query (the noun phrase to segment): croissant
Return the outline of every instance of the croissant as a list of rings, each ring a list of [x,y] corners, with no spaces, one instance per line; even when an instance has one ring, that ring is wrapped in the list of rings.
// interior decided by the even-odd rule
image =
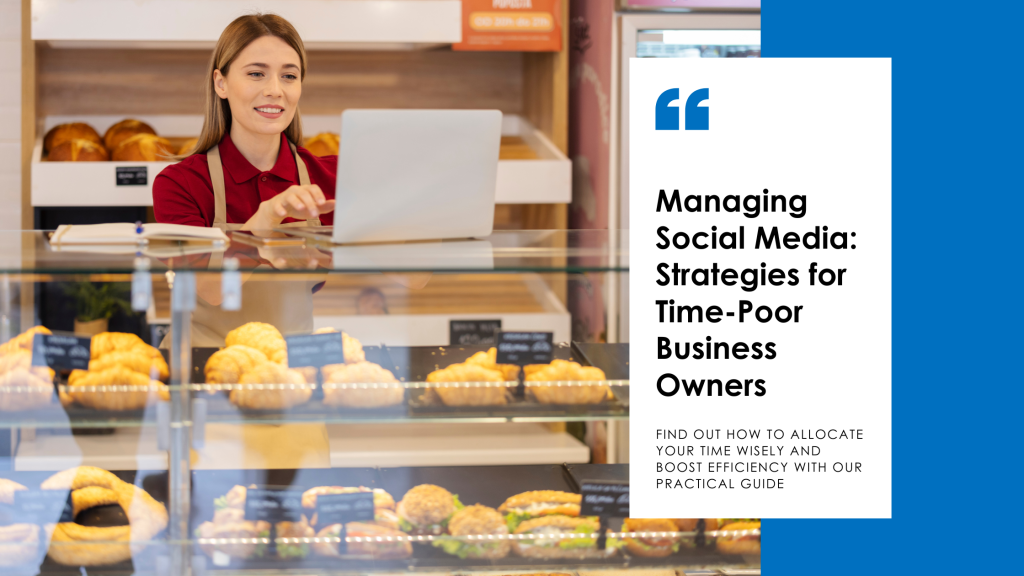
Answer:
[[[360,408],[376,408],[401,404],[404,399],[404,390],[402,386],[355,388],[343,388],[331,387],[330,384],[353,384],[398,383],[393,374],[377,364],[364,361],[350,364],[339,365],[327,375],[324,390],[324,404]]]
[[[539,403],[548,404],[594,404],[602,402],[608,398],[610,391],[609,387],[604,384],[590,385],[544,386],[527,385]],[[527,374],[525,378],[527,382],[563,381],[571,382],[592,381],[606,381],[605,373],[597,367],[585,367],[575,362],[555,359],[547,366]]]
[[[466,364],[475,364],[491,370],[496,370],[502,373],[506,381],[518,380],[519,366],[512,364],[496,364],[497,350],[494,346],[485,352],[481,351],[476,353],[465,361]]]
[[[220,350],[212,355],[208,360],[204,370],[206,383],[213,384],[234,384],[239,383],[242,375],[260,364],[269,362],[266,355],[254,348],[236,344]]]
[[[442,386],[430,388],[446,406],[458,406],[498,405],[507,403],[505,386],[478,387],[472,386],[448,387]],[[451,365],[444,369],[431,372],[427,378],[427,382],[454,382],[459,383],[482,382],[504,382],[505,378],[500,371],[490,369],[474,364],[463,363]]]
[[[256,349],[264,353],[271,362],[282,364],[287,364],[287,353],[285,340],[279,331],[272,325],[259,322],[250,322],[229,332],[225,340],[227,346],[238,345],[245,345]]]
[[[20,350],[31,350],[34,338],[36,334],[41,334],[48,335],[53,333],[43,326],[36,326],[0,345],[0,355],[8,354]]]
[[[355,338],[350,336],[346,333],[342,332],[343,350],[346,363],[353,363],[365,361],[365,353],[360,341]],[[321,328],[313,332],[313,334],[337,333],[339,331],[334,328]]]
[[[169,376],[169,370],[166,362],[158,352],[155,356],[147,353],[148,344],[127,350],[111,352],[91,361],[89,365],[89,371],[102,371],[117,366],[121,366],[142,374],[147,375],[150,379],[166,381]]]
[[[67,396],[73,401],[90,408],[118,411],[143,409],[153,395],[163,400],[169,400],[169,390],[158,381],[150,379],[147,375],[132,370],[121,365],[117,365],[101,371],[91,371],[74,370],[69,377]],[[139,391],[116,391],[112,390],[96,391],[85,391],[81,388],[93,386],[123,386],[138,387]],[[156,390],[150,388],[151,384]]]
[[[294,388],[285,387],[278,389],[236,389],[231,391],[229,398],[232,403],[243,409],[265,410],[284,409],[304,403],[312,396],[312,389],[306,385],[305,378],[297,371],[293,370],[274,362],[265,362],[246,372],[241,377],[238,383],[255,385],[262,384],[294,385]]]
[[[92,337],[91,342],[91,358],[95,359],[114,351],[131,349],[141,345],[147,346],[144,341],[135,334],[111,332],[102,332]]]
[[[0,411],[10,412],[36,409],[50,404],[54,391],[51,375],[49,379],[41,378],[37,372],[21,368],[17,368],[0,374]],[[20,388],[20,391],[11,391],[10,388]]]

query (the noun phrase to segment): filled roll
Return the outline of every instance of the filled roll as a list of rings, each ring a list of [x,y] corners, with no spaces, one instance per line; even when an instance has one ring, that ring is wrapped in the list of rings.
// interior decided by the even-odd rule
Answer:
[[[440,486],[425,484],[410,489],[396,506],[396,512],[399,517],[401,529],[407,533],[417,535],[438,535],[444,533],[453,514],[463,507],[457,496]]]
[[[499,559],[507,556],[512,546],[508,537],[509,531],[501,514],[495,509],[477,504],[463,508],[452,515],[448,525],[449,537],[443,536],[433,541],[432,545],[462,559],[470,558],[479,559]],[[485,538],[492,535],[495,539]]]

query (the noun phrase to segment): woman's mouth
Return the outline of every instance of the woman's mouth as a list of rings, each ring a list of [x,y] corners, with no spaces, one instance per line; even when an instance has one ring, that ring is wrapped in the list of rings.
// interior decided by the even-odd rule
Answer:
[[[266,106],[262,107],[257,107],[253,109],[263,117],[273,119],[280,118],[284,111],[283,107],[275,106]]]

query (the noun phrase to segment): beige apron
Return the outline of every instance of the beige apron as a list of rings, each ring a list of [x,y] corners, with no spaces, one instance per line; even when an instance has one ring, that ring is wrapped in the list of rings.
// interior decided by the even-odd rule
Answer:
[[[274,275],[272,265],[259,265],[242,285],[242,309],[238,311],[225,311],[219,306],[212,305],[198,297],[192,321],[192,342],[194,347],[220,347],[225,345],[225,337],[228,332],[248,322],[264,322],[276,326],[282,334],[309,333],[313,331],[312,289],[318,281],[298,280],[289,280],[290,274]],[[226,208],[224,175],[218,146],[214,145],[207,153],[208,161],[215,201],[214,226],[226,231],[240,229],[242,224],[227,224],[226,219]],[[295,159],[300,185],[307,186],[311,183],[307,168],[298,154],[294,144],[289,143]],[[221,269],[223,253],[213,253],[209,265],[210,269]],[[320,226],[318,217],[305,221],[280,226]]]

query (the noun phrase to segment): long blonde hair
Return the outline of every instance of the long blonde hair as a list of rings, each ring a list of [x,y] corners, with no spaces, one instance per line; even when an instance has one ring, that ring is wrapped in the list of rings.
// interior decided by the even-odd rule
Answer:
[[[222,33],[212,54],[206,75],[204,124],[196,145],[182,157],[197,153],[204,153],[212,147],[220,142],[226,132],[230,131],[232,118],[228,100],[220,98],[214,87],[214,70],[220,70],[222,75],[226,76],[230,66],[239,53],[252,42],[264,36],[274,36],[284,41],[299,54],[300,82],[305,78],[307,60],[304,45],[297,31],[285,18],[272,14],[257,13],[239,17],[230,23]],[[297,145],[302,145],[302,132],[300,115],[297,108],[293,119],[284,132],[289,141]]]

